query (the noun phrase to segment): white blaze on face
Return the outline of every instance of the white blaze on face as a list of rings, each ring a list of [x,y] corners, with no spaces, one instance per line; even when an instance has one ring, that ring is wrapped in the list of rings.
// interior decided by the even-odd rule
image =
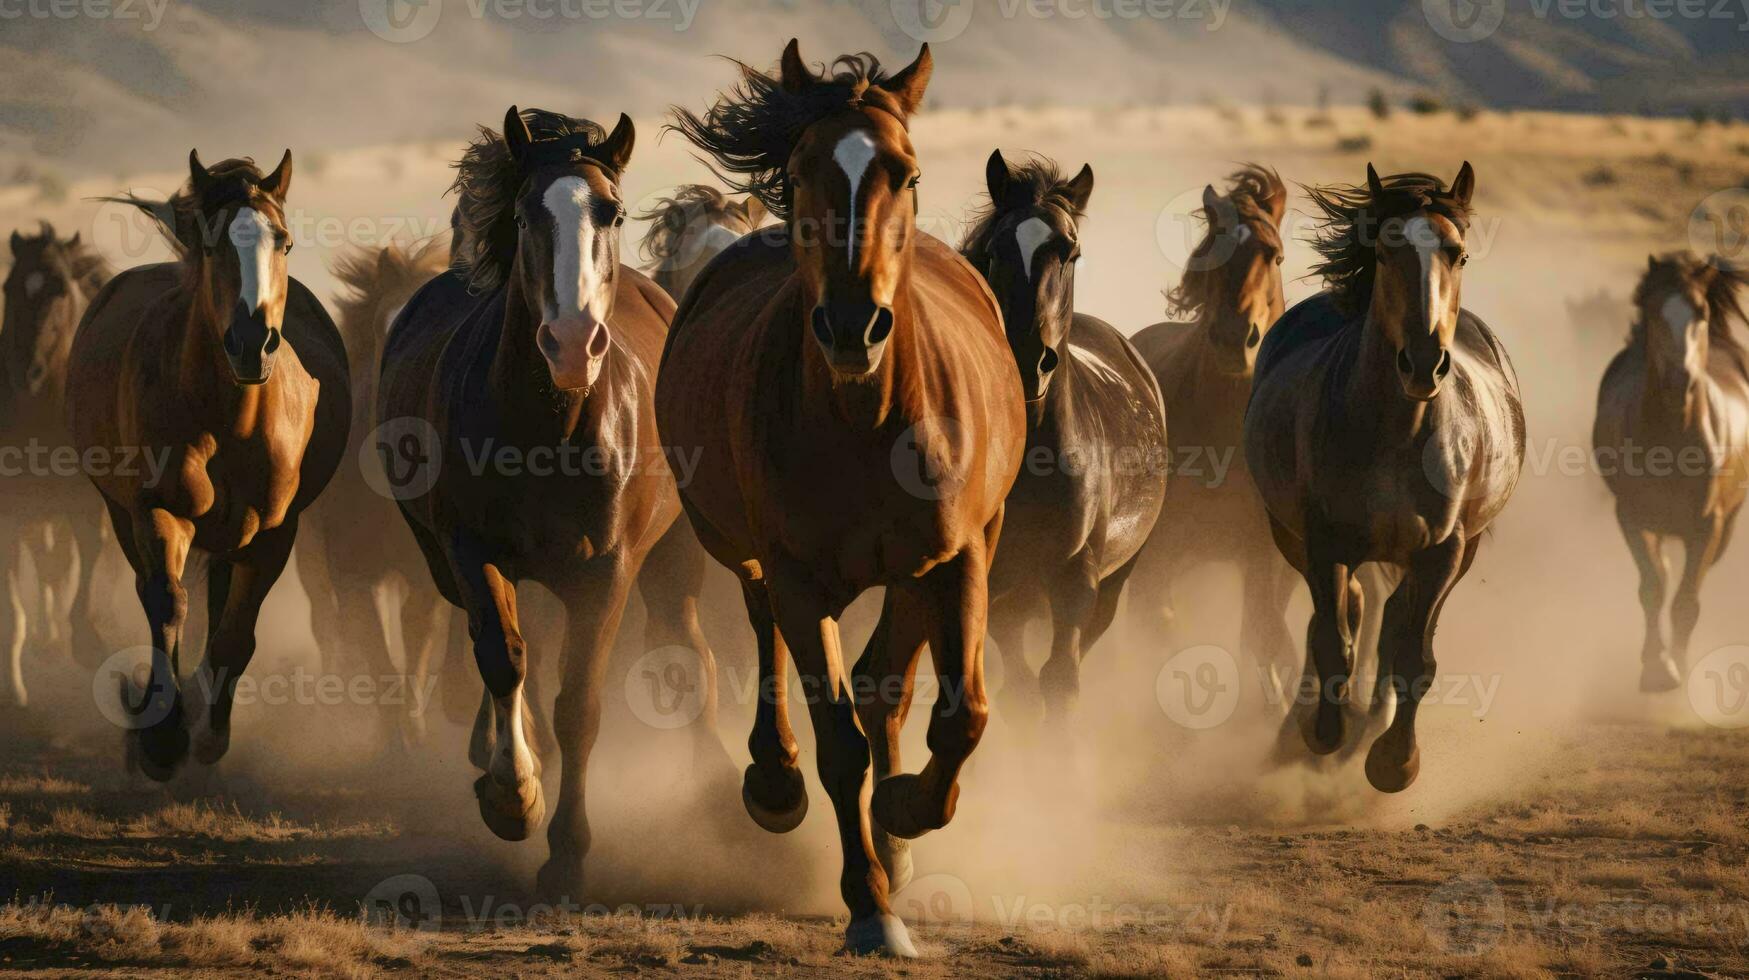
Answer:
[[[849,187],[848,260],[850,268],[854,271],[856,267],[856,252],[858,240],[856,203],[861,183],[876,152],[875,143],[867,133],[859,130],[848,133],[840,141],[834,151],[834,159],[846,175]]]
[[[1422,291],[1421,306],[1430,330],[1435,329],[1443,317],[1443,310],[1437,307],[1442,300],[1444,271],[1437,259],[1443,243],[1442,239],[1429,220],[1423,217],[1417,217],[1410,220],[1405,227],[1406,237],[1417,253],[1420,262]]]
[[[240,273],[240,297],[245,309],[252,313],[270,304],[275,298],[279,285],[272,273],[272,258],[279,248],[271,222],[262,214],[251,208],[242,208],[237,212],[228,229],[229,237],[237,253]]]
[[[586,179],[572,176],[555,179],[543,193],[543,203],[552,219],[554,239],[553,257],[552,300],[543,299],[544,315],[548,322],[585,313],[597,321],[606,319],[608,305],[605,287],[609,277],[603,266],[608,257],[608,249],[597,249],[597,237],[590,206],[592,198]]]
[[[1685,297],[1679,294],[1673,294],[1664,301],[1660,308],[1660,314],[1677,347],[1683,354],[1684,367],[1692,377],[1704,373],[1704,345],[1695,342],[1706,327],[1705,315]]]
[[[1037,251],[1040,247],[1050,240],[1055,232],[1049,224],[1041,218],[1031,217],[1020,223],[1016,228],[1015,235],[1023,266],[1023,273],[1029,281],[1033,278],[1032,265]]]
[[[26,276],[24,283],[24,289],[27,297],[35,297],[44,286],[45,278],[41,271],[33,271]]]

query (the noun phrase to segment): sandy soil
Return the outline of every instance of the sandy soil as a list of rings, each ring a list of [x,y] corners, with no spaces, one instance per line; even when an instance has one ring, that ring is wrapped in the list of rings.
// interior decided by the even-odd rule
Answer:
[[[32,659],[33,708],[0,720],[0,893],[0,969],[337,973],[629,972],[1070,976],[1234,973],[1362,976],[1749,975],[1749,742],[1716,722],[1749,723],[1749,713],[1708,709],[1736,675],[1720,669],[1686,691],[1651,700],[1636,693],[1639,617],[1631,566],[1597,476],[1566,461],[1586,444],[1596,380],[1627,329],[1622,318],[1571,321],[1568,301],[1629,292],[1647,252],[1711,241],[1690,215],[1705,201],[1730,203],[1749,166],[1749,127],[1533,114],[1370,118],[1190,109],[1088,111],[1008,109],[923,116],[913,132],[924,164],[924,226],[952,239],[994,145],[1094,163],[1098,180],[1085,234],[1078,307],[1131,331],[1161,318],[1161,291],[1176,281],[1202,187],[1248,159],[1274,165],[1291,181],[1359,180],[1369,158],[1384,172],[1476,165],[1480,190],[1464,301],[1498,330],[1522,374],[1533,446],[1519,493],[1442,617],[1440,703],[1424,710],[1421,781],[1394,798],[1368,790],[1354,760],[1273,767],[1273,710],[1249,677],[1234,712],[1214,723],[1173,705],[1166,667],[1186,649],[1235,642],[1234,580],[1213,568],[1179,596],[1186,614],[1170,637],[1119,630],[1090,656],[1078,729],[1036,742],[996,719],[968,774],[955,824],[917,843],[918,880],[896,900],[931,960],[900,966],[837,958],[836,848],[823,795],[796,833],[770,838],[744,818],[734,786],[693,782],[682,737],[638,720],[634,652],[612,673],[610,718],[591,773],[591,895],[568,916],[531,908],[531,883],[545,843],[504,844],[479,825],[461,728],[434,719],[424,748],[408,757],[382,749],[371,696],[325,707],[315,689],[305,602],[289,576],[272,598],[253,675],[284,680],[294,694],[239,706],[233,752],[217,769],[150,787],[121,773],[120,734],[94,707],[108,692],[68,664]],[[305,228],[291,266],[323,296],[333,249],[445,228],[448,143],[302,155],[291,201]],[[66,204],[0,197],[0,227],[44,216],[95,239],[123,265],[159,256],[130,220],[77,199],[119,187],[79,184]],[[708,626],[725,666],[725,738],[738,760],[751,704],[750,639],[729,594],[718,594]],[[1749,607],[1734,601],[1749,573],[1749,551],[1727,553],[1705,590],[1694,659],[1749,642]],[[706,172],[642,119],[627,191],[638,202]],[[126,587],[110,602],[117,649],[141,641]],[[1289,301],[1311,294],[1309,249],[1296,244],[1287,256]],[[358,923],[359,906],[399,910],[412,929]],[[167,190],[172,169],[121,182]],[[907,758],[921,758],[921,726],[912,726]],[[851,623],[845,645],[858,648],[867,626]]]

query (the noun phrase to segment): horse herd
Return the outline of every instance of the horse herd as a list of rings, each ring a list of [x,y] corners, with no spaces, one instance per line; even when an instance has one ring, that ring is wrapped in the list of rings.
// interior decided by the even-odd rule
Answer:
[[[962,770],[986,729],[985,635],[1005,656],[1004,708],[1021,725],[1062,724],[1075,704],[1082,658],[1126,605],[1153,632],[1171,617],[1171,585],[1203,561],[1238,562],[1244,578],[1242,649],[1274,675],[1297,660],[1284,615],[1295,572],[1312,593],[1302,680],[1317,693],[1282,726],[1318,755],[1352,747],[1363,605],[1385,589],[1364,772],[1377,790],[1402,791],[1417,777],[1416,708],[1434,678],[1438,614],[1517,484],[1526,446],[1517,377],[1499,340],[1460,300],[1475,174],[1466,162],[1450,182],[1418,172],[1311,190],[1325,292],[1286,310],[1280,275],[1288,191],[1272,170],[1248,165],[1202,199],[1208,229],[1170,303],[1184,319],[1126,334],[1074,309],[1074,276],[1094,172],[989,156],[987,200],[957,251],[916,227],[921,176],[908,129],[932,75],[929,49],[892,74],[866,54],[810,69],[791,40],[774,74],[749,67],[703,114],[676,109],[673,124],[743,199],[692,186],[653,210],[644,252],[662,268],[654,281],[621,261],[622,177],[633,158],[634,128],[511,107],[498,132],[483,127],[458,161],[451,250],[387,248],[342,259],[342,331],[286,267],[291,153],[265,175],[248,160],[189,161],[189,182],[166,202],[123,197],[159,222],[177,260],[113,274],[80,240],[14,235],[3,332],[6,444],[48,440],[76,449],[135,577],[153,651],[150,682],[124,682],[130,765],[158,780],[226,753],[235,688],[254,652],[260,606],[296,548],[324,659],[343,651],[392,672],[374,596],[394,577],[411,583],[399,612],[408,670],[424,675],[445,645],[447,606],[460,607],[484,690],[470,745],[480,817],[502,839],[523,840],[546,820],[530,658],[518,604],[518,583],[539,582],[567,611],[552,731],[562,768],[538,889],[580,895],[590,835],[583,796],[609,654],[634,587],[649,609],[646,643],[691,648],[707,703],[693,730],[702,766],[730,766],[716,731],[716,664],[697,611],[708,559],[735,573],[757,641],[760,690],[741,793],[751,818],[775,833],[796,828],[808,806],[785,680],[793,661],[816,736],[818,775],[837,819],[849,950],[915,955],[888,896],[912,877],[908,841],[952,821]],[[1595,442],[1697,448],[1697,474],[1606,473],[1642,579],[1644,690],[1680,683],[1702,575],[1722,549],[1742,500],[1749,435],[1749,369],[1731,330],[1743,278],[1714,262],[1679,253],[1653,259],[1637,294],[1634,332],[1602,383]],[[25,634],[94,661],[90,582],[103,526],[83,494],[27,473],[7,480],[12,688],[22,703]],[[906,772],[898,745],[924,647],[939,681],[921,770]],[[205,659],[187,679],[180,666],[190,552],[209,555]],[[594,465],[545,473],[468,465],[480,445],[532,450],[587,447]],[[1241,447],[1233,469],[1214,485],[1161,466],[1176,446]],[[879,620],[860,658],[846,660],[837,621],[857,595],[884,587]],[[430,456],[413,492],[380,493],[348,455],[406,463],[410,445]],[[1670,648],[1662,642],[1663,537],[1687,543]],[[1050,655],[1034,675],[1021,636],[1035,617],[1051,621]],[[1092,447],[1107,466],[1042,465]],[[41,588],[21,586],[19,551],[30,551]],[[677,447],[697,457],[685,480],[668,463]],[[159,466],[113,465],[133,446]]]

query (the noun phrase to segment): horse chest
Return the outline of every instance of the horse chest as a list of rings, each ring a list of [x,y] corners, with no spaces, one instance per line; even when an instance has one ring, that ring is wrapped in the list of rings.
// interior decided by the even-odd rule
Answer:
[[[271,439],[222,440],[206,432],[181,449],[169,470],[176,475],[166,497],[172,511],[193,521],[198,545],[218,552],[245,547],[259,531],[282,525],[295,499],[299,484],[298,462],[301,457]]]

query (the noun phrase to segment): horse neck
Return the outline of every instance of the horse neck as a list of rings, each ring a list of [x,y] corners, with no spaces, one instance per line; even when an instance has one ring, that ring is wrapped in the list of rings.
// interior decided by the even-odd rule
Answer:
[[[586,422],[591,396],[613,384],[614,367],[622,352],[618,344],[611,350],[596,384],[587,391],[553,391],[549,370],[534,341],[539,324],[529,307],[521,287],[520,257],[512,268],[504,289],[503,317],[489,373],[489,393],[502,418],[535,441],[562,441]]]
[[[1708,425],[1711,413],[1711,402],[1707,396],[1712,377],[1705,368],[1682,389],[1673,388],[1657,372],[1650,348],[1650,339],[1644,333],[1653,327],[1644,327],[1638,341],[1641,346],[1643,367],[1641,409],[1646,422],[1665,431],[1700,431]]]

